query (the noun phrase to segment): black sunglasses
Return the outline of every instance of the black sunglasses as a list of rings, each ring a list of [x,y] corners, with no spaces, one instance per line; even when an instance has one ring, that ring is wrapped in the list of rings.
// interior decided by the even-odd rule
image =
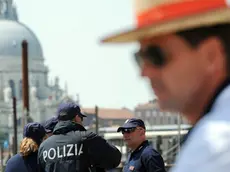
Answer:
[[[134,132],[136,128],[125,128],[127,129],[122,129],[121,133],[122,131],[122,134],[126,133],[130,133]]]
[[[135,58],[136,61],[139,67],[141,67],[143,63],[143,59],[148,59],[154,66],[159,67],[163,67],[161,66],[165,65],[166,61],[166,57],[161,48],[157,46],[148,46],[147,48],[143,50],[139,50],[138,52],[134,54]]]

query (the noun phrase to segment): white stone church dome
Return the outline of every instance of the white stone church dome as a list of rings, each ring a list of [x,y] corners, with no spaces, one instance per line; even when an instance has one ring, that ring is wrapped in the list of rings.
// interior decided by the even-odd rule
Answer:
[[[28,44],[28,57],[31,59],[43,59],[43,54],[41,46],[39,41],[36,36],[28,27],[23,24],[16,21],[6,20],[0,20],[0,58],[13,58],[18,57],[16,58],[21,58],[22,51],[21,44],[24,39],[27,40]]]

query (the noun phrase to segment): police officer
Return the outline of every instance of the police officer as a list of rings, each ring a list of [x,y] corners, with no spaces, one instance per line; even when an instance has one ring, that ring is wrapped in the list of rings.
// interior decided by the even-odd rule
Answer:
[[[133,118],[126,120],[126,121],[123,126],[119,127],[117,131],[118,132],[122,132],[124,140],[127,144],[127,146],[131,149],[131,153],[130,153],[126,162],[123,169],[124,172],[134,171],[149,172],[165,172],[165,168],[163,159],[159,153],[149,144],[148,140],[146,140],[145,129],[145,125],[143,121],[140,119]]]
[[[58,122],[58,117],[56,116],[54,116],[49,119],[43,122],[42,123],[42,124],[46,131],[47,136],[51,136],[53,132],[54,128]]]
[[[119,150],[101,137],[92,132],[88,132],[82,125],[83,118],[87,116],[81,113],[80,107],[73,103],[64,103],[59,106],[58,111],[58,122],[53,131],[53,135],[43,142],[39,149],[38,156],[38,160],[40,165],[41,171],[52,172],[81,172],[92,171],[97,168],[110,169],[117,167],[119,165],[121,158],[121,154]]]
[[[32,172],[38,172],[37,160],[38,152],[38,148],[42,141],[46,138],[46,134],[45,129],[40,123],[34,122],[33,123],[29,123],[24,126],[23,135],[23,139],[20,144],[20,149],[19,153],[10,158],[7,163],[6,167],[5,172],[16,172],[14,171],[21,172],[27,172],[25,171]]]

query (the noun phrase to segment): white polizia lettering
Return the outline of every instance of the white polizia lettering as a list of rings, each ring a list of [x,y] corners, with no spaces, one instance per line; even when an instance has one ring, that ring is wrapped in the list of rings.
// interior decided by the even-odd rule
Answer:
[[[83,154],[83,149],[82,151],[83,147],[83,144],[81,144],[79,149],[76,149],[79,147],[75,146],[75,155],[79,155]]]
[[[50,148],[52,149],[49,149],[48,154],[48,158],[50,159],[54,159],[56,156],[56,150],[54,148]]]
[[[51,148],[47,150],[43,151],[43,159],[46,163],[47,159],[52,160],[58,158],[69,157],[74,156],[78,156],[82,154],[83,154],[83,144],[66,144],[68,145],[58,146],[55,148]]]
[[[64,156],[60,154],[60,149],[61,148],[57,147],[57,156],[58,158],[62,158]]]
[[[43,151],[43,159],[46,163],[47,154],[47,151]]]

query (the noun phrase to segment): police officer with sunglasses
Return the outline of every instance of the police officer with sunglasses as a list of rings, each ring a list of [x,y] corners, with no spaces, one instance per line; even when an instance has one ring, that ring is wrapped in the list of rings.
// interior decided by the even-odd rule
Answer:
[[[150,172],[165,172],[165,168],[163,159],[161,155],[149,144],[148,140],[146,140],[146,136],[145,134],[146,130],[144,122],[140,119],[133,118],[126,120],[126,121],[123,126],[119,127],[117,131],[118,132],[122,132],[124,140],[127,144],[131,151],[125,164],[123,170],[125,172],[133,171]]]

